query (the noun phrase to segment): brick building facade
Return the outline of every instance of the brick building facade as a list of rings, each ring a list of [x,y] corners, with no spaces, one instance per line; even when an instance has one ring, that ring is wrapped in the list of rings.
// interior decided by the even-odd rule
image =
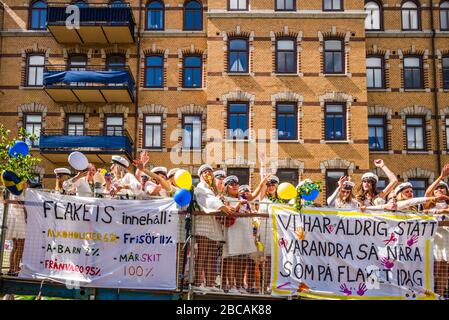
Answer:
[[[440,167],[447,161],[449,117],[446,125],[446,116],[449,112],[449,70],[449,60],[443,60],[449,53],[449,9],[446,1],[354,0],[328,1],[275,0],[131,1],[129,5],[115,1],[102,4],[80,4],[81,29],[69,30],[64,26],[66,1],[56,2],[7,0],[0,7],[0,111],[2,122],[15,132],[21,125],[36,131],[43,129],[40,145],[32,149],[44,159],[36,170],[43,177],[45,187],[52,187],[53,169],[66,164],[67,151],[55,137],[80,147],[97,166],[106,166],[112,154],[119,153],[129,157],[144,149],[150,151],[152,164],[196,170],[203,160],[237,174],[254,185],[258,180],[258,150],[264,150],[283,180],[318,179],[331,183],[342,173],[350,174],[357,181],[365,171],[374,170],[373,159],[380,158],[403,180],[410,180],[422,189],[439,173]],[[124,70],[128,80],[121,83],[96,83],[74,82],[42,84],[42,71],[63,72],[67,67],[95,77],[111,71]],[[270,150],[276,151],[277,158],[270,159]],[[116,140],[112,135],[125,137]]]

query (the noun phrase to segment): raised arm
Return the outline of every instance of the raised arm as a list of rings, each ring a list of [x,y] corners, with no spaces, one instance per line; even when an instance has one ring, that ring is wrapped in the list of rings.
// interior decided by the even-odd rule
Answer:
[[[449,174],[449,164],[446,164],[443,168],[441,173],[439,177],[428,187],[425,193],[425,196],[428,197],[432,197],[435,190],[439,183],[445,179]],[[424,208],[426,209],[430,209],[431,206],[433,201],[429,200],[424,204]]]
[[[327,205],[330,207],[335,207],[337,197],[342,187],[344,182],[348,180],[348,177],[346,176],[341,176],[338,182],[338,187],[330,197],[328,197],[327,201]]]
[[[258,197],[262,190],[265,190],[266,192],[266,183],[268,180],[269,176],[268,175],[264,177],[261,177],[261,180],[259,184],[252,194],[251,195],[250,199],[248,199],[248,201],[252,201],[256,199]]]
[[[382,169],[383,171],[387,176],[389,180],[389,184],[382,191],[379,196],[382,198],[384,198],[394,189],[398,182],[398,180],[395,174],[387,167],[382,159],[378,159],[374,161],[375,166]]]

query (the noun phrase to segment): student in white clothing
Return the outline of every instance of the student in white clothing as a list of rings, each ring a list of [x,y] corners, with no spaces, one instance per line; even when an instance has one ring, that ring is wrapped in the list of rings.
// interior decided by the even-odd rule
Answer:
[[[141,190],[141,186],[139,182],[134,175],[128,172],[129,162],[124,158],[120,156],[112,156],[112,163],[110,169],[115,178],[109,183],[106,179],[106,191],[110,193],[113,197],[117,195],[122,196],[138,196]]]
[[[97,172],[94,164],[89,163],[87,168],[83,171],[78,172],[76,176],[68,180],[63,183],[63,189],[69,194],[75,194],[81,197],[89,197],[93,196],[94,192],[95,183],[94,182],[94,176]]]
[[[349,181],[349,177],[343,176],[339,179],[337,188],[334,192],[327,200],[328,206],[333,208],[352,209],[359,209],[359,203],[354,199],[353,190],[355,184],[351,181]]]

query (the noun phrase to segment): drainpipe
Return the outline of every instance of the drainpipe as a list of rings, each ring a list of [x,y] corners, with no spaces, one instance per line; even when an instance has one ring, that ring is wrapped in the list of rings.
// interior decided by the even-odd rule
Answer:
[[[137,39],[137,63],[136,67],[137,70],[136,83],[135,87],[136,89],[135,104],[134,121],[135,130],[134,135],[134,158],[137,158],[138,138],[138,109],[139,103],[140,81],[140,77],[141,69],[140,65],[141,59],[141,33],[142,11],[142,0],[139,0],[139,13]]]
[[[433,89],[434,87],[433,94],[434,103],[435,125],[435,131],[437,154],[436,152],[437,158],[437,174],[441,173],[441,144],[440,140],[439,107],[437,85],[437,67],[436,62],[437,64],[435,44],[436,35],[434,13],[433,0],[431,0],[430,4],[432,36],[432,52],[431,52],[433,64]]]

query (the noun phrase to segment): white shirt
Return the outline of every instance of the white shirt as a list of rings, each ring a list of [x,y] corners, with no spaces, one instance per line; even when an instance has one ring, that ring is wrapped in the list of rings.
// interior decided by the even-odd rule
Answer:
[[[73,178],[68,180],[64,182],[63,183],[63,188],[66,192],[71,193],[76,193],[77,196],[86,197],[88,197],[93,196],[93,192],[89,183],[87,180],[87,177],[83,177],[73,182]]]
[[[327,200],[327,203],[329,207],[337,208],[352,209],[358,209],[359,207],[359,203],[355,200],[353,199],[349,202],[342,202],[338,196],[340,192],[341,188],[339,186]]]
[[[223,203],[210,187],[205,182],[201,181],[196,187],[194,193],[196,199],[198,204],[202,211],[206,213],[218,212],[224,205]]]
[[[118,180],[116,180],[111,184],[113,185],[117,185],[121,187],[125,186],[123,185],[128,185],[128,189],[121,189],[118,193],[119,195],[123,195],[127,194],[131,196],[136,196],[140,194],[141,189],[141,185],[140,183],[134,175],[128,172],[129,173],[126,173],[124,177]]]
[[[145,186],[144,190],[146,194],[151,195],[154,191],[159,185],[151,181],[147,181],[145,185]],[[166,190],[161,186],[161,190],[154,196],[159,196],[168,198],[169,196],[170,198],[170,192]]]

